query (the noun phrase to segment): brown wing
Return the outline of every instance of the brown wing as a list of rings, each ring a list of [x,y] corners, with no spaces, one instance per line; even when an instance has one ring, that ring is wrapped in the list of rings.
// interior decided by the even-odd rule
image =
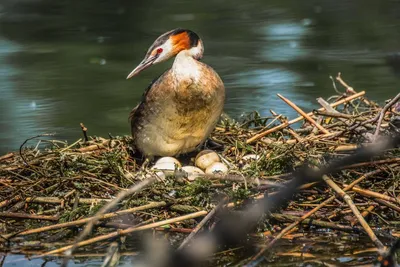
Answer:
[[[136,106],[132,109],[129,115],[129,119],[128,120],[131,124],[132,126],[133,120],[140,106],[145,100],[148,93],[153,86],[158,80],[162,78],[162,76],[168,72],[168,70],[166,70],[166,71],[153,80],[148,86],[145,90],[142,96],[141,102]]]

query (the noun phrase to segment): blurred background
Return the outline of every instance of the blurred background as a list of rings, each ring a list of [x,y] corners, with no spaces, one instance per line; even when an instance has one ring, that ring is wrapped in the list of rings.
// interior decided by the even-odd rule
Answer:
[[[358,91],[366,90],[369,98],[381,103],[400,91],[400,43],[400,1],[394,0],[379,1],[373,0],[312,0],[306,1],[290,0],[249,0],[245,1],[215,0],[192,1],[188,0],[170,1],[153,0],[141,1],[118,0],[113,1],[95,0],[76,1],[66,0],[0,0],[0,153],[16,150],[26,138],[42,133],[57,132],[56,138],[72,141],[81,137],[80,121],[88,127],[90,135],[119,135],[130,134],[128,119],[129,112],[139,101],[144,90],[151,81],[172,65],[171,61],[152,67],[133,79],[125,80],[127,74],[140,62],[151,43],[161,34],[176,27],[189,28],[200,35],[205,45],[205,56],[203,61],[210,65],[219,73],[226,85],[227,93],[225,112],[233,118],[238,118],[244,113],[257,110],[264,115],[269,115],[269,108],[294,118],[295,113],[276,97],[276,93],[281,93],[307,111],[317,106],[314,98],[335,95],[329,75],[335,76],[340,71],[346,81]]]

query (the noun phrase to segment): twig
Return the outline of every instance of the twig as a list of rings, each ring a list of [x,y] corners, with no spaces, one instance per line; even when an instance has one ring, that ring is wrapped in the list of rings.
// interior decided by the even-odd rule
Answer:
[[[386,104],[382,110],[381,109],[377,125],[375,132],[373,136],[373,140],[376,140],[379,134],[382,122],[385,115],[388,109],[392,106],[399,101],[400,97],[400,93],[395,97],[390,101],[390,102]]]
[[[26,160],[22,152],[22,149],[25,144],[29,141],[36,138],[48,136],[53,136],[56,134],[54,133],[44,133],[46,134],[42,134],[31,137],[27,139],[21,144],[19,148],[19,152],[20,156],[24,163],[28,166],[30,166],[30,165]]]
[[[190,235],[185,238],[178,248],[178,250],[180,250],[190,242],[191,240],[204,225],[210,220],[221,207],[225,204],[226,200],[227,199],[224,199],[215,207],[208,213],[206,217],[204,217],[202,221],[196,226],[190,234]]]
[[[24,213],[6,212],[0,212],[0,217],[9,218],[28,219],[45,220],[54,221],[58,221],[59,219],[59,217],[58,216],[54,216],[36,215]]]
[[[96,216],[92,217],[78,237],[73,245],[69,247],[67,253],[66,251],[66,256],[63,261],[62,266],[66,266],[69,260],[69,256],[73,254],[74,249],[78,246],[85,237],[91,233],[93,227],[101,217],[105,213],[111,209],[118,204],[121,200],[130,195],[141,190],[145,187],[151,184],[156,181],[158,177],[155,174],[150,177],[132,186],[125,191],[121,191],[113,200],[107,204],[97,212]]]
[[[377,237],[371,228],[365,220],[353,202],[349,195],[344,192],[338,185],[326,175],[323,175],[323,179],[335,192],[339,194],[348,205],[353,212],[356,217],[373,242],[374,242],[378,249],[383,250],[385,248],[383,244]]]
[[[365,93],[365,91],[360,91],[362,92],[357,93],[346,98],[340,100],[331,104],[332,109],[333,108],[340,105],[355,99],[360,97],[364,95]],[[289,125],[300,121],[304,119],[304,118],[305,117],[301,116],[297,118],[290,121],[289,120]],[[306,114],[310,116],[313,115],[313,112],[310,112]],[[324,108],[320,108],[319,111],[321,111],[325,110]]]
[[[277,126],[271,129],[269,129],[248,139],[247,138],[246,144],[249,144],[271,133],[282,129],[290,125],[300,121],[304,119],[304,118],[305,117],[301,116],[288,122]],[[331,107],[335,107],[352,100],[364,95],[366,91],[363,91],[356,94],[350,96],[341,100],[331,104]],[[306,114],[309,116],[313,115],[313,111]],[[317,110],[326,110],[323,108],[321,108]]]
[[[87,134],[87,129],[82,122],[81,124],[80,122],[80,126],[82,130],[84,137],[85,142],[89,142],[87,141],[89,140]]]
[[[337,196],[332,196],[324,201],[316,207],[311,210],[305,214],[300,218],[286,227],[272,240],[261,250],[253,257],[251,258],[254,260],[264,253],[267,249],[271,248],[278,240],[287,234],[290,234],[292,229],[293,229],[297,226],[303,221],[308,218],[322,208],[326,206],[333,201],[336,197]],[[352,187],[369,177],[379,173],[383,171],[382,170],[378,169],[363,175],[354,181],[343,189],[345,191],[351,190]]]
[[[30,203],[37,203],[56,204],[60,204],[64,202],[66,200],[56,197],[29,197],[25,199],[25,202]],[[107,199],[101,198],[103,199],[97,198],[80,198],[79,201],[80,204],[89,204],[105,202],[110,202],[114,199]]]
[[[321,131],[326,134],[329,134],[329,131],[324,128],[324,127],[319,124],[306,113],[302,110],[296,105],[292,102],[286,98],[279,94],[277,94],[278,96],[279,97],[291,107],[295,110],[311,123],[315,126]]]
[[[344,81],[341,77],[341,72],[339,72],[336,78],[337,81],[341,83],[340,84],[346,88],[346,92],[353,93],[353,94],[355,93],[354,89],[345,82]]]
[[[206,210],[197,212],[182,216],[157,222],[142,226],[138,227],[133,227],[123,230],[112,232],[111,233],[99,236],[76,243],[74,245],[70,245],[57,249],[47,252],[39,256],[44,256],[51,255],[63,252],[70,251],[75,247],[76,248],[92,244],[101,241],[110,239],[115,237],[122,236],[129,234],[134,232],[141,231],[165,225],[182,221],[199,217],[206,215],[207,214]]]
[[[397,206],[391,203],[384,200],[378,199],[380,198],[375,198],[374,201],[375,201],[386,206],[395,211],[400,213],[400,207]]]
[[[5,235],[4,237],[8,239],[14,237],[20,236],[24,236],[37,233],[69,227],[73,227],[77,226],[82,225],[91,221],[95,217],[86,218],[69,222],[52,225],[24,231],[14,234]],[[114,212],[104,214],[99,216],[98,220],[103,220],[112,218],[136,212],[154,208],[162,207],[166,205],[166,202],[162,201],[160,202],[155,202],[145,205],[131,208]]]
[[[363,167],[373,165],[388,164],[392,163],[396,163],[400,162],[400,158],[390,158],[388,159],[378,160],[374,161],[357,163],[356,164],[352,164],[345,166],[344,166],[340,169],[351,169]],[[371,143],[370,147],[373,146]]]
[[[337,89],[336,84],[333,77],[331,76],[328,77],[331,79],[332,83],[334,89],[337,94],[341,95],[344,93],[342,93]]]
[[[353,187],[352,190],[353,191],[364,196],[370,197],[377,198],[391,202],[395,203],[399,203],[400,199],[395,198],[379,193],[370,190],[359,188],[361,187]],[[345,184],[344,186],[346,186]]]
[[[287,127],[290,124],[287,122],[284,123],[277,126],[267,130],[254,136],[250,138],[246,141],[246,144],[249,144],[269,134],[277,131]]]
[[[10,153],[6,154],[0,157],[0,161],[2,161],[13,157],[14,155],[14,153]]]

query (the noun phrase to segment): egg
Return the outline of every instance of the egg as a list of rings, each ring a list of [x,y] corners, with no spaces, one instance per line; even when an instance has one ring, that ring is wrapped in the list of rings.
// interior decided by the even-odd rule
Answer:
[[[220,162],[220,159],[217,153],[211,150],[203,150],[196,156],[195,163],[196,166],[203,170],[205,170],[211,165],[216,162]]]
[[[200,169],[194,166],[185,166],[181,169],[187,173],[187,178],[189,181],[193,181],[198,177],[203,177],[205,173]]]
[[[214,162],[206,169],[205,173],[208,174],[224,174],[228,173],[228,167],[224,164],[220,162]]]
[[[156,164],[150,168],[153,170],[164,170],[173,171],[177,168],[176,167],[180,168],[178,167],[180,166],[175,166],[177,165],[173,162],[164,162]]]
[[[155,165],[166,163],[175,163],[178,167],[182,167],[181,164],[176,158],[172,157],[163,157],[159,159],[155,162]]]

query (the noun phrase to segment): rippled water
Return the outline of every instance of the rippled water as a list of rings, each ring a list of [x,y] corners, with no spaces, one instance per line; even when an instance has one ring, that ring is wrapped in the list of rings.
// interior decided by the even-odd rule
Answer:
[[[367,90],[367,97],[381,103],[400,91],[400,54],[396,55],[400,50],[400,0],[377,1],[367,0],[340,1],[322,0],[318,1],[256,0],[233,2],[228,0],[178,1],[133,1],[1,0],[0,5],[0,154],[17,149],[26,138],[42,133],[57,132],[56,138],[70,141],[81,137],[80,122],[85,123],[91,135],[118,135],[129,134],[128,113],[138,102],[146,86],[165,69],[171,66],[171,61],[152,67],[133,79],[125,80],[126,76],[141,60],[150,45],[157,36],[166,31],[178,27],[185,27],[193,30],[201,36],[205,45],[204,61],[218,72],[226,85],[227,95],[225,110],[230,116],[237,118],[244,113],[256,110],[267,116],[270,109],[293,117],[297,114],[276,97],[276,93],[281,93],[307,111],[316,106],[315,98],[321,96],[326,98],[334,93],[329,76],[342,72],[344,79],[358,91]]]
[[[147,84],[165,69],[171,66],[171,61],[152,67],[133,79],[125,80],[126,76],[141,59],[148,47],[159,34],[176,27],[186,27],[195,31],[203,38],[205,45],[204,61],[216,69],[225,83],[227,90],[225,110],[231,116],[237,118],[243,113],[257,110],[268,116],[270,109],[292,116],[297,115],[276,97],[276,93],[281,93],[306,110],[310,110],[316,105],[315,98],[319,96],[326,97],[334,94],[329,76],[341,71],[348,82],[357,90],[366,90],[368,97],[381,102],[398,92],[400,83],[397,61],[388,63],[387,55],[399,51],[400,1],[247,1],[234,4],[228,0],[210,1],[150,1],[139,3],[128,1],[82,1],[78,2],[41,0],[28,1],[4,0],[0,3],[0,103],[1,119],[0,152],[15,150],[28,137],[42,133],[57,132],[57,138],[75,140],[81,136],[79,122],[84,122],[89,129],[89,133],[104,136],[110,132],[115,135],[130,134],[127,119],[130,109],[137,104]]]

